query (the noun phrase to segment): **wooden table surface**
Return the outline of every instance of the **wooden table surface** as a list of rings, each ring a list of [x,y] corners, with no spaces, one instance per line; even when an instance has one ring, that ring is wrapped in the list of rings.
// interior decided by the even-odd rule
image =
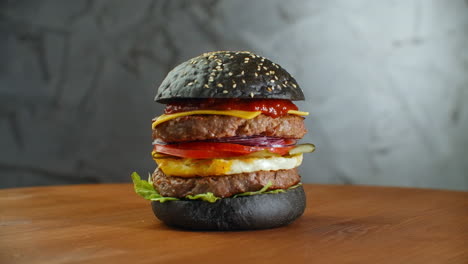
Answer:
[[[172,229],[164,225],[153,216],[149,202],[138,197],[130,184],[103,184],[6,189],[0,190],[0,263],[188,263],[264,263],[468,263],[468,192],[445,191],[421,189],[351,186],[305,185],[308,201],[306,212],[300,219],[288,226],[271,230],[228,232],[195,232]]]

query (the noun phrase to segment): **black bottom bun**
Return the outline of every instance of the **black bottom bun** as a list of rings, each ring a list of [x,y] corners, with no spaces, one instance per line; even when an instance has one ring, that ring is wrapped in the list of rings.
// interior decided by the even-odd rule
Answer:
[[[152,201],[152,208],[155,216],[167,225],[185,229],[198,230],[247,230],[272,228],[286,225],[291,223],[303,214],[306,204],[306,197],[302,186],[281,193],[275,194],[264,194],[221,199],[214,203],[210,203],[202,201],[191,201],[185,200],[169,201],[163,203]]]

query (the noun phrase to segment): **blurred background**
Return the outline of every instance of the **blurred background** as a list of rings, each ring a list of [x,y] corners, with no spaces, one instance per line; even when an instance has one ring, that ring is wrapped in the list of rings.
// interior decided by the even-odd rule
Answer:
[[[140,0],[10,1],[0,0],[0,188],[56,184],[116,182],[129,182],[132,170],[144,175],[154,170],[155,164],[151,158],[151,121],[163,108],[152,100],[157,88],[169,70],[178,64],[204,52],[216,50],[249,50],[271,59],[285,68],[295,77],[304,90],[307,101],[298,103],[300,109],[312,113],[306,120],[309,132],[302,142],[316,143],[317,151],[306,156],[300,171],[305,183],[326,183],[406,186],[468,190],[468,1],[383,1],[239,0],[235,1],[219,0]]]

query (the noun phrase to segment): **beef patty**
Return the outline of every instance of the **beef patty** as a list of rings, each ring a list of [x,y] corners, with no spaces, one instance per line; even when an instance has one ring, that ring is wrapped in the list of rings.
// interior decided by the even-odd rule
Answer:
[[[211,139],[218,138],[240,136],[250,136],[257,135],[286,138],[301,139],[307,132],[304,123],[304,118],[296,115],[288,115],[275,118],[262,114],[252,119],[245,119],[237,117],[221,115],[193,115],[176,118],[160,124],[153,129],[153,139],[157,139],[166,142],[176,142]]]
[[[160,169],[156,169],[152,176],[153,180],[153,184],[155,188],[162,196],[183,198],[188,195],[194,195],[203,193],[212,192],[215,196],[225,198],[240,193],[251,191],[258,191],[270,181],[272,184],[269,190],[280,189],[285,189],[300,182],[300,177],[295,167],[294,169],[273,171],[260,171],[249,173],[245,173],[223,176],[217,176],[197,177],[189,178],[170,176],[165,175]]]

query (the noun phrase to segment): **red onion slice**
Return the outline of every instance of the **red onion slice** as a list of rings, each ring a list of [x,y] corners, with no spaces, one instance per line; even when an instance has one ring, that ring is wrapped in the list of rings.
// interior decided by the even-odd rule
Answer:
[[[263,136],[237,136],[233,137],[229,137],[212,139],[197,141],[195,142],[202,142],[223,143],[227,143],[238,144],[248,146],[273,147],[283,147],[295,145],[298,141],[295,139],[288,139],[275,137]],[[152,144],[171,144],[171,143],[159,141],[160,140],[155,140]],[[180,141],[176,143],[181,143]],[[195,141],[190,141],[193,142]]]

